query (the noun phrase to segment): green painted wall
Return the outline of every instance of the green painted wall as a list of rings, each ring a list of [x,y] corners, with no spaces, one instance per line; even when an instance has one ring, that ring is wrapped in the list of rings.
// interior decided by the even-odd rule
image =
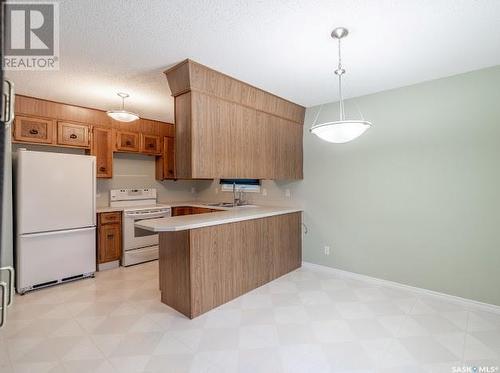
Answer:
[[[500,66],[491,68],[362,97],[355,99],[365,117],[373,122],[374,127],[352,143],[335,145],[324,142],[307,132],[319,107],[307,109],[304,137],[304,181],[277,186],[292,189],[292,199],[305,207],[304,221],[310,230],[304,239],[304,260],[337,268],[485,302],[500,305]],[[337,118],[337,105],[333,103],[324,107],[319,119]],[[357,113],[351,99],[347,104],[348,113]],[[324,245],[332,246],[330,256],[324,256]]]

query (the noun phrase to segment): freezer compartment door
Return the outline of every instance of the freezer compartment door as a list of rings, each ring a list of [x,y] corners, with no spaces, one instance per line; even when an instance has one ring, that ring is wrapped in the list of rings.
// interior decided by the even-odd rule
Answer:
[[[17,231],[22,234],[81,228],[95,225],[95,157],[91,156],[20,150],[17,153],[17,185]]]
[[[16,287],[20,293],[31,289],[35,286],[52,282],[60,282],[71,277],[95,272],[96,268],[95,227],[80,229],[42,233],[19,236],[17,244],[17,282]]]

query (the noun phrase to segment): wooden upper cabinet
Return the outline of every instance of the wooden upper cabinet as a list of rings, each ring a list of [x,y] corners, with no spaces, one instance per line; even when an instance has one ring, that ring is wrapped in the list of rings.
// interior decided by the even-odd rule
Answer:
[[[85,153],[94,155],[96,159],[96,173],[98,178],[111,178],[113,174],[113,152],[140,152],[156,156],[156,173],[158,179],[163,179],[163,136],[175,136],[174,124],[142,118],[126,124],[111,120],[105,111],[36,98],[16,94],[15,99],[15,119],[12,129],[12,137],[14,142],[21,142],[29,144],[43,144],[55,146],[80,148],[85,149]],[[173,140],[171,140],[169,148],[173,150]],[[169,157],[171,163],[174,157]]]
[[[187,59],[165,71],[172,94],[174,97],[193,90],[207,94],[270,114],[301,124],[304,122],[305,108],[299,105],[229,76],[189,59]]]
[[[57,144],[62,145],[75,147],[90,148],[90,129],[89,125],[85,124],[81,124],[62,121],[58,121],[57,126]]]
[[[140,148],[140,144],[139,133],[131,132],[120,131],[116,131],[116,151],[135,152],[139,152]]]
[[[247,178],[286,180],[303,179],[302,149],[305,108],[190,60],[187,60],[165,71],[175,102],[175,174],[177,178],[209,179],[214,178]]]
[[[112,166],[113,162],[113,133],[112,129],[99,127],[94,127],[93,130],[91,153],[92,155],[96,156],[96,176],[99,178],[111,178],[113,174],[113,170]]]
[[[164,137],[163,146],[163,166],[164,168],[163,173],[165,179],[171,179],[176,177],[175,166],[175,138],[170,136]]]
[[[45,144],[55,144],[55,135],[56,129],[54,120],[45,118],[16,115],[15,118],[13,136],[15,141]]]
[[[160,136],[153,135],[141,134],[141,141],[140,152],[142,153],[156,155],[160,155],[161,153],[161,141]]]

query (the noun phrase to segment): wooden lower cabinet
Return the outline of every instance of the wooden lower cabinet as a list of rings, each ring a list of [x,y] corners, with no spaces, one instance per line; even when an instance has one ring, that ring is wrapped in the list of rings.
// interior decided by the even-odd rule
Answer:
[[[121,212],[112,212],[108,213],[102,213],[98,214],[98,225],[97,248],[97,256],[98,264],[101,264],[120,260],[122,253],[122,235]]]
[[[55,144],[55,135],[56,129],[54,120],[45,118],[16,115],[14,120],[13,137],[13,141],[27,142],[39,144]]]
[[[99,178],[111,178],[113,174],[113,133],[112,129],[98,127],[94,127],[93,130],[91,153],[92,155],[96,156],[96,176]]]
[[[179,216],[197,214],[208,213],[212,212],[221,211],[221,210],[200,207],[190,206],[176,206],[172,207],[171,212],[172,216]]]
[[[161,301],[190,318],[198,316],[291,271],[300,267],[302,258],[301,213],[297,212],[268,217],[174,232],[160,232],[160,240],[159,261]]]

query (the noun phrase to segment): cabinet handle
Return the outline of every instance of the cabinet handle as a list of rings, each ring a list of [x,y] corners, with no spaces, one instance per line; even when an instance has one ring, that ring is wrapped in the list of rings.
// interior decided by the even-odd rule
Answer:
[[[108,233],[107,238],[110,239],[114,238],[114,234],[109,234]]]
[[[33,135],[37,135],[39,133],[37,129],[32,129],[28,132]]]
[[[148,146],[149,148],[153,148],[156,146],[152,143],[149,143]]]
[[[71,134],[69,137],[72,139],[76,139],[77,137],[77,135],[75,134]]]
[[[106,171],[106,167],[101,166],[99,169],[99,171],[104,172]]]
[[[125,146],[131,146],[132,145],[131,141],[127,140],[125,144],[127,145]]]

